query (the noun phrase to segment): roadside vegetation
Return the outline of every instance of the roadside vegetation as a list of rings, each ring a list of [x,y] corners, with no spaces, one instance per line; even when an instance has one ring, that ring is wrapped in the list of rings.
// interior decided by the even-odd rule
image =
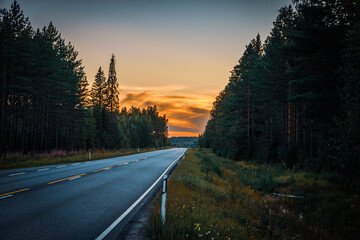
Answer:
[[[18,153],[11,154],[6,156],[7,157],[0,158],[0,169],[8,169],[30,167],[42,166],[49,165],[69,163],[78,162],[89,161],[89,155],[88,151],[83,150],[79,151],[74,151],[68,152],[60,150],[56,150],[48,153],[37,154],[29,155],[31,154],[25,155]],[[116,150],[96,149],[91,151],[91,160],[97,160],[102,159],[122,156],[145,152],[153,151],[153,148],[145,148],[140,150],[134,149],[122,149]]]
[[[208,149],[191,149],[172,175],[168,183],[166,213],[166,221],[163,227],[161,223],[160,212],[160,194],[155,200],[149,228],[149,235],[154,239],[275,239],[358,239],[360,235],[360,220],[359,194],[347,190],[341,183],[341,178],[331,173],[315,173],[307,171],[298,171],[286,169],[283,165],[267,164],[261,164],[253,162],[235,161],[216,156]],[[293,195],[291,197],[281,197],[275,194]]]

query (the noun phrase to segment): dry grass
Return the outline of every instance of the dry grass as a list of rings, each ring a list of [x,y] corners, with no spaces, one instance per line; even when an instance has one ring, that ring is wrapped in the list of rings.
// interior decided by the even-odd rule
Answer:
[[[24,155],[19,153],[7,155],[6,157],[0,158],[0,169],[8,169],[30,167],[49,165],[58,164],[78,162],[87,161],[89,160],[89,156],[88,152],[84,150],[78,151],[71,151],[55,150],[50,152],[39,154],[32,154]],[[95,160],[108,158],[129,155],[138,153],[137,150],[133,149],[107,150],[105,149],[95,149],[91,151],[91,160]],[[153,151],[153,148],[146,149],[141,149],[140,152],[144,152]]]
[[[349,193],[342,189],[335,176],[328,174],[319,174],[304,172],[293,172],[277,165],[236,162],[215,156],[208,150],[192,149],[187,154],[186,159],[182,161],[170,179],[168,185],[167,215],[165,224],[163,227],[160,220],[160,196],[156,200],[151,219],[149,234],[153,239],[271,239],[359,239],[360,220],[359,222],[360,210],[358,203],[359,197],[358,193]],[[303,196],[303,199],[274,197],[273,192]]]

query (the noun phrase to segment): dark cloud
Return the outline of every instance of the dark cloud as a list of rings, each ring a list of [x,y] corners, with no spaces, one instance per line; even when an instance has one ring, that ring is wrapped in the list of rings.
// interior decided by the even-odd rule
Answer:
[[[189,107],[188,110],[194,113],[203,114],[207,114],[210,112],[208,111],[210,110],[196,107]]]
[[[191,116],[191,113],[187,112],[185,112],[173,110],[170,115],[173,118],[183,120],[190,120]]]
[[[172,109],[175,109],[176,107],[175,105],[171,103],[167,103],[160,100],[161,101],[157,100],[159,101],[147,101],[142,104],[146,106],[151,106],[156,105],[159,111],[163,111],[165,112]]]
[[[134,101],[139,102],[143,101],[148,97],[150,96],[150,93],[146,92],[143,92],[139,93],[130,93],[126,94],[125,98],[121,101],[121,103],[125,103]]]
[[[187,132],[195,133],[199,133],[199,129],[189,128],[175,126],[169,125],[169,131]]]
[[[183,99],[192,100],[190,99],[194,100],[196,98],[184,96],[164,96],[164,98],[175,99]]]

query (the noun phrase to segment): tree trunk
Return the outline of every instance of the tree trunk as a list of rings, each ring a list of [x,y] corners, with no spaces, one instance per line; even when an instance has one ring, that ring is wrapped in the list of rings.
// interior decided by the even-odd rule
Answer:
[[[247,126],[248,148],[248,155],[250,155],[250,80],[248,80],[248,92],[247,96],[248,94],[247,103]]]
[[[4,55],[3,71],[2,82],[2,87],[1,106],[1,118],[0,135],[2,142],[0,148],[0,155],[6,151],[5,148],[5,137],[4,133],[5,123],[5,115],[6,99],[7,99],[6,94],[6,77],[7,59],[6,60],[7,53],[7,49],[5,46]]]
[[[288,132],[287,131],[288,139],[288,146],[290,147],[292,139],[292,131],[291,127],[292,129],[291,120],[292,122],[291,113],[291,104],[289,100],[289,99],[291,96],[291,85],[289,80],[288,85],[288,101],[287,99],[288,103],[288,120],[287,118],[288,122],[287,126]]]

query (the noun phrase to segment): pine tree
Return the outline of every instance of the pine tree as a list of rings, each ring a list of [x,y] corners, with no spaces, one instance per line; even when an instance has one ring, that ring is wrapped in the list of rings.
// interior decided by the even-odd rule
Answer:
[[[110,60],[109,72],[108,79],[106,83],[106,91],[105,89],[106,95],[106,106],[110,113],[117,112],[119,109],[119,91],[118,89],[119,85],[117,81],[115,65],[116,63],[114,54],[112,54],[112,56]]]
[[[109,78],[107,82],[100,67],[92,88],[89,93],[87,78],[77,52],[70,42],[66,43],[52,22],[40,29],[33,31],[30,22],[24,15],[18,3],[14,1],[9,10],[1,9],[0,14],[0,141],[0,155],[17,152],[42,152],[57,149],[72,150],[86,147],[115,148],[137,146],[147,147],[153,145],[153,120],[150,112],[136,108],[130,111],[124,110],[119,114],[119,96],[115,67],[115,58],[112,54],[109,71]],[[165,140],[167,135],[166,116],[160,116],[155,108],[155,116],[154,121],[159,123],[159,137]],[[135,132],[130,132],[132,128]]]
[[[283,162],[287,167],[324,168],[336,166],[351,174],[347,176],[356,176],[359,161],[354,161],[359,155],[358,141],[359,137],[359,95],[358,44],[359,40],[358,5],[358,1],[348,0],[313,1],[303,0],[294,0],[295,10],[290,6],[281,8],[270,35],[265,41],[263,53],[260,38],[258,36],[249,44],[239,62],[231,73],[229,83],[216,99],[205,132],[200,141],[202,145],[211,147],[219,155],[231,157]]]
[[[104,73],[101,68],[100,66],[97,73],[95,76],[95,81],[94,81],[91,89],[90,94],[92,105],[93,108],[96,107],[102,108],[104,106],[105,96],[106,79]]]
[[[27,76],[26,72],[32,70],[21,66],[31,60],[31,39],[33,32],[29,19],[25,17],[17,1],[14,1],[9,10],[3,9],[0,10],[0,94],[0,138],[2,139],[0,149],[1,153],[11,152],[15,150],[17,144],[21,142],[24,149],[24,137],[17,135],[26,127],[16,123],[25,123],[25,119],[28,113],[29,107],[29,92],[26,86],[31,85],[31,79]]]

